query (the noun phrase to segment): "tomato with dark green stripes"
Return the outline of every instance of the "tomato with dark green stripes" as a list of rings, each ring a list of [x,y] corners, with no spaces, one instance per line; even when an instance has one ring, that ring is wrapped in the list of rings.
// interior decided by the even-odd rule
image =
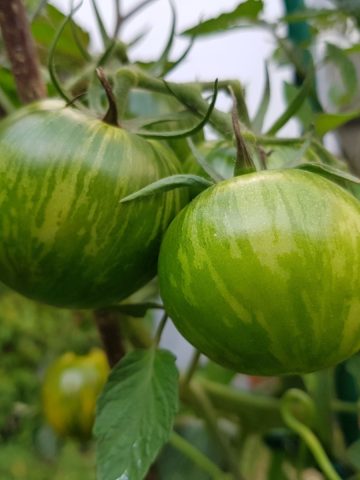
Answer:
[[[17,291],[36,300],[61,307],[76,308],[92,308],[106,306],[125,298],[155,276],[161,238],[170,221],[182,207],[186,200],[184,192],[176,191],[164,193],[132,203],[120,204],[121,198],[159,179],[179,172],[180,165],[171,151],[156,141],[149,141],[69,107],[62,102],[52,100],[38,103],[22,109],[0,123],[0,280]]]
[[[256,375],[272,375],[310,372],[334,365],[360,350],[360,203],[349,193],[329,180],[312,173],[293,169],[268,171],[248,174],[221,182],[203,192],[178,215],[169,227],[162,244],[159,260],[159,277],[161,294],[166,308],[178,329],[190,343],[216,362],[240,372]]]

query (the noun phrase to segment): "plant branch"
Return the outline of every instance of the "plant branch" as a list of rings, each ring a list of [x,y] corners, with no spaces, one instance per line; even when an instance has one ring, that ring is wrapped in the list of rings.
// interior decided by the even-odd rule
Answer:
[[[21,0],[0,0],[0,26],[5,47],[11,66],[20,100],[24,103],[29,103],[33,101],[46,97],[46,87],[41,74],[40,65],[34,41],[31,34],[26,12],[24,5]]]
[[[122,344],[121,335],[118,318],[118,314],[105,309],[95,310],[94,315],[95,321],[111,368],[125,355],[125,350]]]
[[[211,476],[212,479],[216,480],[225,479],[229,478],[229,476],[223,472],[220,468],[199,450],[192,445],[192,444],[182,437],[175,432],[172,432],[170,439],[170,444],[180,452],[187,457],[196,465]]]
[[[127,20],[133,16],[147,6],[155,1],[156,0],[143,0],[125,15],[123,17],[123,22]]]
[[[200,88],[195,84],[181,84],[169,82],[167,87],[163,81],[157,78],[151,76],[136,68],[122,67],[117,74],[124,71],[125,69],[134,74],[136,83],[134,86],[147,90],[168,95],[170,94],[168,86],[174,92],[179,100],[188,108],[195,113],[202,116],[206,114],[209,106],[207,101],[202,97]],[[214,108],[210,118],[210,124],[218,131],[228,138],[232,138],[233,134],[231,118],[229,114],[220,111]],[[245,129],[244,133],[244,137],[249,136],[254,139],[253,135],[250,131]]]
[[[183,382],[183,387],[188,386],[196,371],[198,366],[201,355],[201,352],[198,350],[194,350],[193,355],[190,361],[190,363],[184,377]]]
[[[337,474],[318,439],[310,429],[308,426],[298,420],[293,414],[291,410],[291,403],[295,401],[301,403],[304,407],[308,408],[308,405],[312,405],[312,400],[306,393],[295,389],[290,389],[285,394],[281,402],[281,411],[284,421],[288,427],[298,434],[311,452],[325,476],[330,480],[341,480],[340,476]]]
[[[209,430],[217,441],[220,448],[221,448],[230,470],[236,480],[243,480],[243,477],[239,469],[238,460],[228,438],[219,427],[216,413],[206,393],[199,383],[197,384],[194,383],[187,387],[188,394],[191,400],[191,403],[195,409],[204,419],[209,429]]]

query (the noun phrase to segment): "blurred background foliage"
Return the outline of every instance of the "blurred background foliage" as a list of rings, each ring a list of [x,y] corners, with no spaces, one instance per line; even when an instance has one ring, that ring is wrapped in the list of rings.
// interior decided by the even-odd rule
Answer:
[[[35,480],[54,478],[81,479],[92,478],[94,461],[91,447],[82,450],[75,442],[63,444],[45,423],[41,409],[40,389],[46,368],[60,355],[69,350],[83,355],[93,347],[99,345],[98,334],[91,315],[83,312],[71,312],[41,305],[26,299],[2,286],[0,296],[0,353],[1,357],[0,368],[0,478],[7,479]]]

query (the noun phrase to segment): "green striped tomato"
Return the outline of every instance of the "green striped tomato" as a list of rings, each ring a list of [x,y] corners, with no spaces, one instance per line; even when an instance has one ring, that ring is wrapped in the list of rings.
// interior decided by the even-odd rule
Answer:
[[[119,204],[121,198],[160,178],[179,173],[180,166],[173,153],[158,142],[147,140],[84,114],[78,110],[66,107],[60,101],[45,101],[23,109],[0,123],[0,280],[17,291],[36,300],[61,307],[90,308],[105,306],[127,297],[152,278],[156,273],[158,252],[162,236],[170,221],[185,203],[184,193],[173,191],[128,204]]]
[[[360,204],[353,196],[337,185],[315,174],[298,170],[274,170],[245,175],[221,182],[203,192],[177,216],[168,229],[161,247],[158,270],[161,294],[166,308],[178,329],[188,341],[216,362],[241,372],[256,375],[271,375],[310,372],[333,365],[355,353],[360,347]]]

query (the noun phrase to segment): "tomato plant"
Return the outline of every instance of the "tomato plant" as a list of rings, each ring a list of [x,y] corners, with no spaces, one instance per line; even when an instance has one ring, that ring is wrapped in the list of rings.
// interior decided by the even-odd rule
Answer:
[[[360,180],[351,173],[356,172],[356,144],[342,145],[345,138],[356,139],[358,76],[354,59],[359,52],[360,36],[357,8],[329,0],[330,7],[308,9],[303,0],[283,1],[287,15],[269,19],[265,0],[240,0],[233,9],[200,21],[181,33],[188,45],[176,58],[177,12],[172,2],[168,39],[155,59],[138,59],[133,46],[144,39],[142,34],[125,43],[122,26],[153,2],[148,0],[123,7],[121,0],[113,0],[114,28],[102,19],[109,2],[90,1],[102,46],[95,53],[92,36],[73,19],[79,5],[67,15],[45,1],[0,0],[0,136],[0,282],[0,351],[3,378],[0,395],[5,402],[0,421],[0,477],[25,480],[43,478],[82,480],[96,474],[98,480],[186,479],[191,480],[284,480],[317,478],[354,480],[360,470],[359,390],[360,310]],[[245,26],[263,30],[277,47],[265,66],[264,87],[256,113],[248,110],[250,91],[236,78],[176,81],[177,70],[199,38],[224,33],[244,46]],[[273,73],[287,63],[294,77],[283,84],[285,106],[272,120],[269,113],[275,103]],[[45,366],[62,351],[86,352],[102,341],[105,354],[97,349],[87,355],[63,354],[46,372],[42,395],[37,388]],[[340,47],[330,43],[320,50],[323,30],[342,27]],[[336,76],[328,75],[326,87],[317,70],[334,66],[343,84],[331,84]],[[323,135],[340,130],[341,149],[333,150]],[[282,130],[292,119],[298,123],[291,138]],[[214,78],[221,69],[214,50],[212,65]],[[174,337],[168,322],[173,321],[183,338]],[[323,93],[331,98],[334,109],[328,112]],[[230,100],[222,109],[218,93]],[[47,425],[38,407],[41,396]],[[237,65],[246,65],[246,49]],[[8,286],[31,299],[9,291]]]

